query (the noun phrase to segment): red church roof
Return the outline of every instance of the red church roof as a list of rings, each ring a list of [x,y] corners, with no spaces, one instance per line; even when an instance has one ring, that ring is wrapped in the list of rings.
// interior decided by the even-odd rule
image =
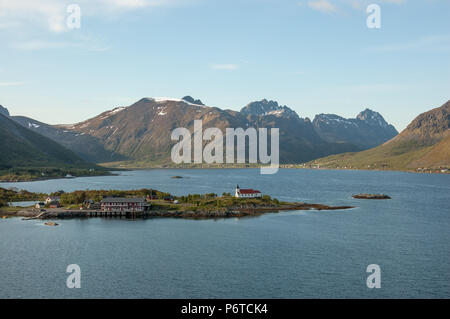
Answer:
[[[247,189],[241,189],[238,191],[242,194],[249,194],[262,193],[259,190]]]

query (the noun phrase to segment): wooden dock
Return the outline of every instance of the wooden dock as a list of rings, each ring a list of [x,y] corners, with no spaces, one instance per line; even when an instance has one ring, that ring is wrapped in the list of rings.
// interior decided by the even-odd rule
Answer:
[[[144,216],[146,215],[146,212],[138,212],[118,211],[108,211],[96,210],[94,211],[85,211],[86,213],[86,217],[95,217],[116,218],[132,218]]]
[[[33,216],[30,216],[23,218],[24,220],[41,219],[47,219],[58,218],[62,219],[67,218],[130,218],[134,218],[145,217],[149,215],[148,211],[133,212],[131,211],[114,211],[92,210],[76,210],[54,209],[49,209],[44,212],[40,212],[40,213]]]

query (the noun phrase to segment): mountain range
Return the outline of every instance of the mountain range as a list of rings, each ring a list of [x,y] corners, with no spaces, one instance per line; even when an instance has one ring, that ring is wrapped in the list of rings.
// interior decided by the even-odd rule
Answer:
[[[0,108],[0,139],[1,143],[0,162],[0,170],[6,170],[19,167],[78,167],[82,166],[86,168],[96,166],[87,163],[71,151],[65,148],[53,140],[24,127],[10,118],[4,108]]]
[[[327,157],[316,160],[308,164],[322,167],[337,168],[376,169],[408,170],[425,171],[440,169],[446,170],[450,168],[450,101],[448,101],[440,107],[435,108],[418,116],[396,137],[381,145],[371,149],[355,153],[347,153]]]
[[[364,150],[385,142],[398,134],[394,127],[388,124],[379,113],[366,109],[353,119],[346,119],[333,114],[318,114],[311,123],[310,118],[302,118],[295,111],[284,105],[280,105],[275,101],[264,100],[249,103],[239,111],[225,110],[204,105],[201,100],[186,96],[180,99],[174,98],[144,98],[129,106],[114,108],[88,120],[79,123],[67,125],[50,125],[22,116],[9,117],[26,128],[53,140],[75,153],[84,160],[97,163],[116,162],[128,167],[148,167],[154,165],[171,165],[170,152],[175,142],[170,139],[172,130],[178,127],[185,127],[193,131],[194,120],[202,120],[204,129],[215,126],[224,132],[226,128],[250,127],[261,128],[269,128],[276,127],[280,129],[280,163],[299,163],[334,154]]]
[[[372,148],[385,142],[396,136],[399,132],[393,126],[388,124],[380,114],[369,109],[365,109],[354,118],[346,119],[334,114],[322,114],[316,115],[313,121],[313,126],[320,137],[329,142],[346,142],[351,143],[363,149]]]

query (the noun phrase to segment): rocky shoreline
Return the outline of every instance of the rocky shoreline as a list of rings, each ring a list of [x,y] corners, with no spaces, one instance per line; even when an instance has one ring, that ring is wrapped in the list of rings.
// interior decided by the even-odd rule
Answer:
[[[266,206],[243,205],[219,210],[163,210],[151,210],[138,214],[127,216],[128,217],[157,217],[176,218],[199,219],[230,218],[252,216],[258,216],[267,213],[277,213],[281,211],[300,210],[341,210],[353,208],[355,206],[331,206],[320,204],[294,203],[290,205]],[[0,215],[10,217],[24,217],[23,220],[40,219],[44,220],[51,219],[80,218],[85,218],[106,217],[101,210],[78,210],[56,209],[49,209],[43,212],[33,209],[24,209],[12,212],[0,212]]]

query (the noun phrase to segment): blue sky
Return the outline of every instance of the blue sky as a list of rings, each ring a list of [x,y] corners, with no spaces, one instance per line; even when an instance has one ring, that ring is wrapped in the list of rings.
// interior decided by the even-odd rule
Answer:
[[[114,107],[129,105],[143,97],[181,97],[188,94],[200,99],[207,105],[238,110],[249,102],[265,98],[275,100],[296,110],[300,116],[313,118],[317,113],[335,113],[345,117],[353,117],[367,106],[378,111],[400,131],[418,114],[441,105],[450,98],[450,0],[392,0],[376,1],[354,0],[313,0],[309,1],[253,0],[230,1],[204,0],[13,0],[0,0],[0,104],[8,108],[13,115],[25,115],[50,124],[79,122]],[[66,28],[66,8],[72,2],[81,7],[81,29]],[[366,6],[375,2],[381,7],[381,29],[368,29]]]

